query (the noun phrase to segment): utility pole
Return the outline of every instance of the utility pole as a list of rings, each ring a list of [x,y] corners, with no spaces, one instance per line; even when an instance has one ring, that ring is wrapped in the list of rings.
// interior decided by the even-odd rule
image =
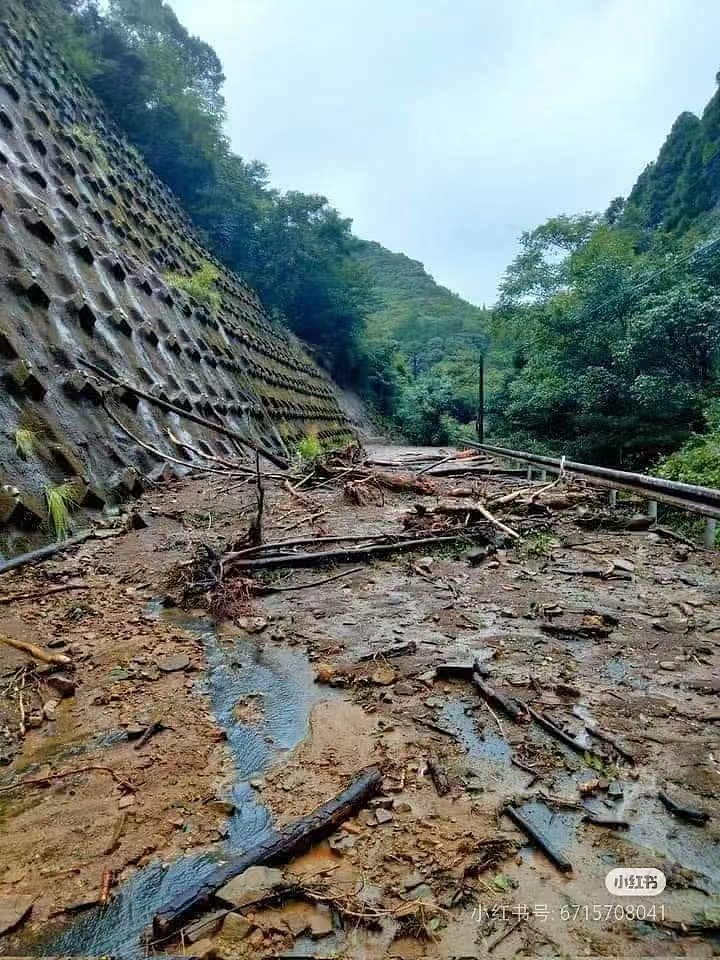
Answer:
[[[477,435],[479,444],[484,442],[484,355],[482,352],[479,357],[478,370],[478,395],[477,418]]]

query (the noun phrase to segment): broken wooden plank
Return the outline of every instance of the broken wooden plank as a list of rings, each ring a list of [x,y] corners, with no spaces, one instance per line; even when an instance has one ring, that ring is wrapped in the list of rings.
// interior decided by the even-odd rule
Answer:
[[[429,758],[427,762],[428,771],[439,796],[444,796],[450,792],[450,784],[446,773],[443,767],[439,762]]]
[[[558,851],[552,845],[542,832],[532,824],[512,805],[508,805],[504,808],[504,812],[545,855],[559,869],[564,872],[572,872],[572,864]]]
[[[487,701],[493,706],[497,708],[515,722],[527,722],[529,719],[526,708],[522,706],[516,701],[499,692],[485,682],[476,670],[470,679],[473,685],[483,697]]]

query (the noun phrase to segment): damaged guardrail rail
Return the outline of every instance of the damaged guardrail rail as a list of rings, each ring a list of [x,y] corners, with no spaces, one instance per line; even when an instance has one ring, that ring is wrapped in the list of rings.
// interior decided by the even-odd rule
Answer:
[[[717,521],[720,517],[720,490],[716,489],[673,481],[648,475],[624,471],[529,453],[483,443],[467,442],[467,445],[499,457],[527,465],[528,479],[532,479],[533,469],[539,470],[542,476],[553,473],[584,477],[594,485],[609,488],[611,506],[615,505],[618,490],[626,490],[646,496],[648,501],[648,516],[657,518],[657,503],[661,502],[682,510],[700,514],[705,518],[705,546],[709,548],[714,546]]]

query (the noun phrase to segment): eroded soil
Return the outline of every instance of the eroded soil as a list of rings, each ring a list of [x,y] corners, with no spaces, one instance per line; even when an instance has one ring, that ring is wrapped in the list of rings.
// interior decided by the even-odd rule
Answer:
[[[374,562],[331,584],[254,599],[215,631],[201,611],[167,610],[157,600],[177,592],[168,576],[203,543],[220,550],[244,534],[256,508],[252,485],[205,478],[160,487],[145,495],[138,507],[148,526],[115,539],[89,541],[70,555],[3,576],[0,586],[2,633],[68,654],[76,669],[27,668],[27,656],[0,646],[4,767],[0,777],[0,918],[6,925],[32,907],[0,940],[1,952],[120,952],[139,955],[133,895],[151,916],[158,877],[175,877],[174,884],[218,855],[247,848],[262,831],[308,812],[336,793],[366,764],[379,763],[385,777],[385,792],[336,836],[286,867],[315,895],[316,903],[246,909],[247,926],[212,927],[178,952],[233,957],[296,955],[363,957],[714,956],[720,885],[718,777],[718,563],[715,555],[647,532],[588,530],[581,521],[605,499],[593,491],[551,516],[546,529],[471,566],[462,547]],[[306,493],[324,511],[319,518],[276,484],[266,487],[265,537],[398,532],[418,497],[386,492],[382,503],[349,504],[339,484]],[[488,706],[468,681],[434,677],[436,665],[477,658],[487,667],[492,686],[546,714],[589,748],[585,756],[563,746],[534,723],[518,724]],[[607,893],[603,878],[615,866],[661,867],[669,882],[660,898],[622,900]],[[572,863],[572,872],[560,873],[502,814],[510,799]],[[679,802],[711,814],[704,827],[674,817],[657,799],[661,786]],[[656,903],[654,923],[606,915],[604,905]],[[97,921],[104,874],[109,869],[120,923]],[[480,484],[484,496],[527,486],[520,478],[500,475]],[[309,583],[334,571],[286,570],[283,585]],[[449,777],[450,792],[439,796],[427,760],[439,762]],[[588,733],[586,723],[614,736],[634,763]],[[586,810],[630,823],[621,830],[584,822]],[[484,840],[508,839],[499,861],[486,866]],[[425,903],[421,926],[401,919],[406,903]],[[48,684],[50,672],[71,678],[74,691]],[[139,737],[154,722],[160,727],[138,750]],[[389,647],[413,642],[400,656],[386,656]],[[383,448],[375,456],[398,457],[400,448]],[[26,733],[19,736],[21,687]],[[442,492],[465,481],[438,480]]]

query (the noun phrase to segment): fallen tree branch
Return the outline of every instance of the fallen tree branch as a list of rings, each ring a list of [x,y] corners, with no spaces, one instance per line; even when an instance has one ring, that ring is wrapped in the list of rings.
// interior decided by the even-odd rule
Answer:
[[[177,464],[187,469],[197,468],[201,466],[188,461],[177,458],[165,453],[158,448],[148,443],[140,438],[127,427],[117,415],[113,412],[105,401],[103,401],[103,408],[113,422],[115,422],[131,440],[139,446],[147,451],[157,458],[168,462]],[[227,470],[222,470],[202,465],[202,471],[227,476]]]
[[[533,786],[535,782],[539,779],[541,775],[537,770],[521,761],[513,754],[510,759],[511,763],[512,764],[530,775],[532,779],[527,785],[525,789],[528,789]]]
[[[0,635],[0,642],[25,653],[32,658],[47,664],[64,665],[68,665],[72,663],[71,657],[61,654],[57,654],[46,651],[34,644],[2,635]]]
[[[155,939],[165,939],[189,920],[211,906],[219,889],[251,866],[281,864],[303,852],[336,830],[343,822],[356,814],[368,800],[380,791],[382,784],[382,773],[376,765],[361,772],[343,792],[307,816],[300,818],[243,854],[222,865],[192,890],[177,897],[157,912],[153,919],[152,934]]]
[[[321,508],[315,512],[305,516],[294,522],[281,528],[285,532],[289,532],[296,529],[306,523],[313,523],[326,514],[327,514],[327,509]]]
[[[590,723],[583,721],[586,731],[592,736],[611,745],[621,757],[631,764],[635,764],[635,757],[626,747],[617,741],[614,737]]]
[[[8,604],[21,601],[42,599],[49,595],[76,590],[89,589],[88,585],[83,583],[69,583],[44,588],[43,590],[35,591],[23,592],[5,596],[0,596],[0,605]]]
[[[89,539],[93,538],[95,534],[94,530],[87,530],[62,542],[50,545],[15,557],[0,565],[0,575],[23,566],[46,560],[66,550],[83,543]]]
[[[78,356],[77,360],[105,380],[132,392],[137,396],[166,411],[177,415],[182,418],[190,420],[218,433],[223,434],[233,439],[242,445],[258,452],[277,467],[283,470],[289,468],[289,463],[286,459],[280,458],[266,448],[243,436],[236,431],[178,407],[107,373],[104,369]]]
[[[494,465],[478,464],[479,465],[468,464],[464,466],[455,466],[450,464],[439,468],[434,468],[426,474],[429,477],[448,477],[468,475],[475,475],[487,477],[504,475],[509,476],[526,477],[526,469],[502,468]]]
[[[490,940],[487,945],[487,949],[488,953],[492,952],[524,922],[526,918],[524,916],[520,916],[501,931]]]
[[[467,538],[469,532],[465,531],[460,534],[397,541],[393,543],[379,544],[351,549],[325,551],[314,553],[303,553],[290,556],[282,555],[272,555],[265,557],[244,559],[236,558],[231,562],[232,568],[245,569],[271,569],[285,567],[302,567],[351,561],[356,559],[381,557],[425,547],[456,542]]]
[[[257,545],[233,552],[225,556],[225,562],[238,558],[268,551],[272,549],[303,545],[308,545],[320,543],[343,542],[362,542],[367,541],[374,542],[383,541],[387,542],[395,539],[393,534],[369,535],[356,535],[307,537],[288,538]]]
[[[483,680],[479,673],[474,671],[471,678],[472,684],[487,702],[499,709],[515,722],[528,722],[527,708],[514,700],[497,691]]]
[[[248,530],[247,539],[249,543],[257,545],[263,543],[263,519],[265,499],[265,491],[262,481],[260,467],[260,455],[256,452],[255,472],[256,494],[257,511],[255,519]]]
[[[319,510],[319,505],[309,497],[303,494],[299,493],[298,489],[291,484],[289,480],[285,480],[283,487],[290,495],[308,509],[315,511]]]
[[[435,467],[456,459],[456,455],[452,454],[442,459],[431,462],[429,465],[416,472],[415,476],[417,478],[433,469]]]
[[[567,734],[558,727],[548,718],[528,706],[528,711],[533,719],[548,732],[557,739],[575,752],[584,756],[587,753],[592,754],[592,751],[571,736]]]
[[[520,534],[499,520],[482,504],[478,504],[477,508],[481,515],[497,528],[515,540],[520,538]]]
[[[386,660],[395,657],[413,654],[417,651],[417,644],[415,640],[412,640],[404,642],[396,643],[388,647],[364,654],[358,658],[359,662],[375,661],[379,659]]]
[[[166,431],[172,443],[179,447],[186,449],[202,459],[214,462],[229,470],[248,473],[248,475],[252,475],[253,471],[251,467],[243,464],[220,457],[206,453],[198,448],[176,437],[170,428],[166,426]]]
[[[433,731],[456,740],[460,739],[457,733],[427,719],[416,715],[411,715],[411,719],[416,723],[425,727]]]
[[[107,773],[126,791],[134,793],[137,788],[121,777],[113,770],[107,766],[95,765],[87,765],[80,767],[55,773],[48,774],[44,776],[27,779],[22,779],[6,786],[0,787],[0,794],[10,792],[15,789],[35,785],[43,785],[52,780],[61,779],[82,773],[95,771]]]
[[[281,587],[277,587],[272,585],[260,585],[253,587],[253,593],[266,594],[294,591],[311,588],[335,581],[362,571],[364,567],[356,567],[349,570],[304,584]]]
[[[491,499],[490,504],[494,507],[510,503],[526,494],[532,494],[532,500],[545,491],[557,485],[559,481],[555,480],[539,488],[535,486],[525,487],[510,493]]]

